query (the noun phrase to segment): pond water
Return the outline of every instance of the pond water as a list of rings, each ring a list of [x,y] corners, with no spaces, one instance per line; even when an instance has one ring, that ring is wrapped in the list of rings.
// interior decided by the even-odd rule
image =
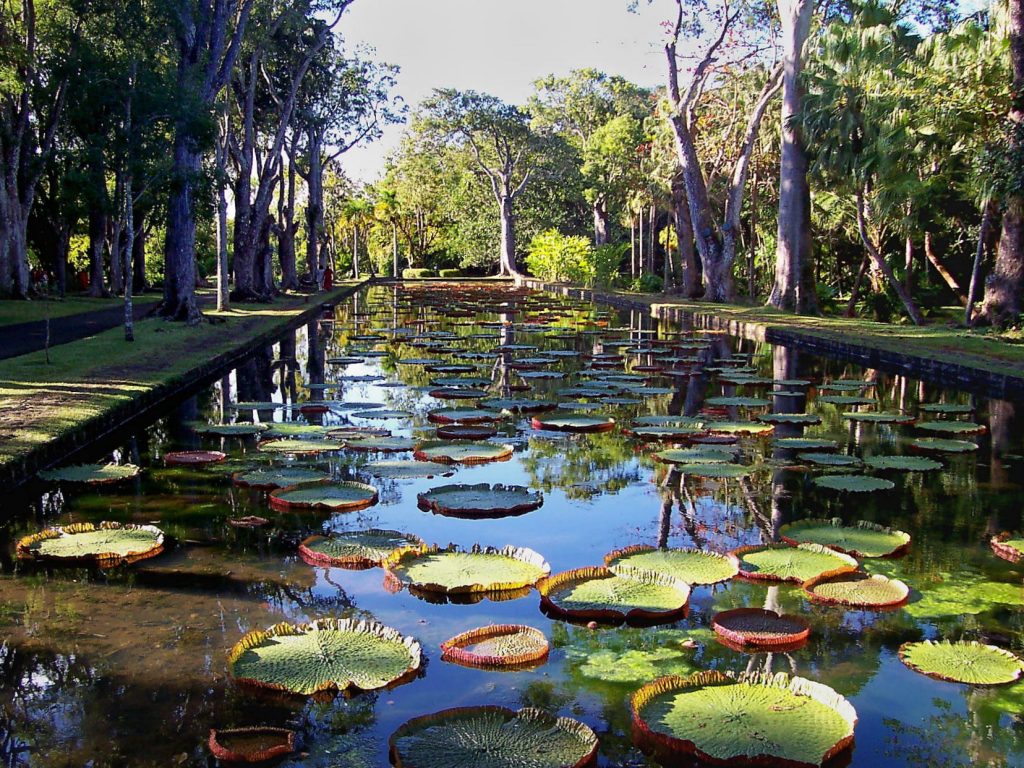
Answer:
[[[209,729],[268,724],[296,729],[302,752],[285,766],[387,766],[389,734],[409,719],[454,706],[529,706],[579,719],[599,734],[601,766],[655,765],[632,741],[629,698],[639,686],[661,675],[703,670],[788,672],[824,683],[848,699],[858,714],[854,749],[840,761],[858,766],[1024,766],[1024,684],[983,689],[934,679],[905,667],[896,653],[902,643],[926,638],[977,639],[1020,653],[1024,650],[1024,568],[995,557],[988,541],[999,532],[1021,530],[1022,433],[1019,406],[800,352],[660,323],[644,316],[508,289],[376,286],[251,357],[150,424],[95,449],[82,460],[134,462],[144,471],[127,482],[100,487],[38,481],[4,498],[0,550],[0,760],[4,766],[194,766],[215,764],[206,746]],[[776,539],[781,525],[801,518],[867,520],[911,533],[912,543],[903,558],[863,560],[867,569],[904,580],[912,590],[906,606],[883,612],[811,604],[797,584],[771,585],[742,579],[692,589],[688,617],[652,627],[588,626],[546,617],[536,590],[515,599],[446,602],[386,588],[383,569],[352,570],[309,565],[297,556],[297,545],[311,534],[380,528],[415,534],[428,543],[527,547],[543,555],[554,572],[604,563],[605,553],[634,544],[726,550]],[[434,439],[433,408],[475,407],[476,401],[432,398],[432,380],[484,376],[490,395],[580,403],[576,415],[614,417],[616,429],[596,435],[533,429],[528,414],[499,422],[493,442],[514,447],[511,460],[475,465],[439,465],[433,478],[386,480],[365,471],[367,461],[413,458],[409,452],[383,455],[346,450],[292,459],[258,450],[258,438],[200,435],[194,424],[260,420],[380,427],[417,440]],[[420,676],[395,688],[348,697],[307,699],[243,688],[228,675],[227,652],[249,630],[330,616],[372,617],[420,641],[427,662]],[[813,465],[773,441],[781,437],[818,437],[838,441],[838,453],[861,457],[911,453],[910,440],[928,434],[915,426],[866,423],[843,418],[854,406],[828,402],[828,397],[863,395],[872,402],[861,409],[975,421],[988,427],[984,434],[959,438],[978,444],[968,453],[931,453],[941,470],[872,472],[893,482],[894,489],[854,494],[817,486],[814,479],[850,469]],[[770,411],[817,414],[820,425],[778,424],[773,435],[739,437],[740,462],[752,467],[747,478],[700,479],[651,458],[668,445],[646,443],[622,432],[638,416],[667,414],[743,422]],[[47,525],[101,521],[154,524],[166,532],[171,546],[154,558],[110,569],[58,568],[15,559],[15,542]],[[356,512],[272,511],[265,492],[235,486],[231,473],[270,463],[309,466],[377,487],[379,503]],[[540,629],[553,645],[547,664],[521,671],[476,670],[440,660],[439,644],[459,632],[493,623],[524,623]],[[792,653],[746,653],[726,648],[710,630],[712,615],[726,608],[767,605],[805,617],[813,628],[809,643]],[[416,495],[447,483],[506,483],[542,491],[544,505],[523,515],[464,520],[420,510]],[[165,467],[166,452],[197,449],[223,450],[227,462],[206,467]],[[233,402],[325,400],[332,406],[323,416],[290,409],[235,411]],[[560,379],[521,378],[512,362],[564,350],[536,369],[567,374]],[[416,359],[474,366],[470,373],[430,373]],[[248,515],[266,516],[270,526],[245,530],[227,522]],[[736,406],[709,397],[767,397],[769,406]],[[410,413],[370,420],[357,402]],[[967,413],[921,412],[925,403],[966,404]],[[615,392],[595,390],[626,370]],[[860,382],[841,391],[825,388],[836,380]],[[345,365],[329,362],[342,355],[360,359]]]

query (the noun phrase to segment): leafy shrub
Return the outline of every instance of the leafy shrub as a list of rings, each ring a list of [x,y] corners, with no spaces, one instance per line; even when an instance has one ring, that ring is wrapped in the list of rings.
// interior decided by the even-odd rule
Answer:
[[[437,275],[433,270],[422,268],[407,268],[402,270],[402,279],[419,279],[432,277],[436,277]]]
[[[464,272],[459,269],[439,269],[438,272],[438,276],[442,278],[460,278],[465,276]]]
[[[644,273],[632,281],[629,286],[630,291],[642,293],[660,293],[663,289],[663,279],[659,276],[648,273]]]
[[[879,322],[886,323],[890,322],[897,309],[895,302],[885,291],[880,292],[873,292],[866,295],[862,302],[863,309],[862,314],[872,318]]]
[[[527,266],[534,276],[546,281],[580,283],[589,287],[611,285],[617,276],[625,251],[625,245],[605,245],[594,248],[586,237],[578,236],[564,236],[553,229],[537,234],[531,241],[526,261]]]

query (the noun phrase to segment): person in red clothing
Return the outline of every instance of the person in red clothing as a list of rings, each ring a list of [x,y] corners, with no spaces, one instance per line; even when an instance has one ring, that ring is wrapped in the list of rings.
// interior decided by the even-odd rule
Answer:
[[[333,271],[329,265],[325,269],[323,275],[323,290],[328,291],[333,289]]]

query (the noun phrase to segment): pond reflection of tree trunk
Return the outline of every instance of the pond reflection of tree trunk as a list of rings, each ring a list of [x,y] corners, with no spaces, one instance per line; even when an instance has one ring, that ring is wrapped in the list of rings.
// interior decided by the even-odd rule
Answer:
[[[990,482],[997,488],[1010,482],[1007,466],[1004,462],[1004,457],[1012,452],[1016,422],[1015,404],[1006,400],[989,400],[989,428],[991,453],[990,460]],[[998,529],[990,533],[999,533]],[[990,527],[993,522],[990,517]]]

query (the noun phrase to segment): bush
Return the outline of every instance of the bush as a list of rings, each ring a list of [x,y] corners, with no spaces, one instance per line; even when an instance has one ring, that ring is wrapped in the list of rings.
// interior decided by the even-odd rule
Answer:
[[[436,277],[437,275],[433,270],[422,268],[407,268],[402,271],[402,279],[421,279],[425,278]]]
[[[564,236],[552,229],[536,235],[530,243],[526,264],[533,275],[545,281],[580,283],[588,287],[611,285],[617,277],[626,247],[621,245],[604,245],[594,249],[587,238],[580,236]]]
[[[440,278],[457,278],[466,277],[463,271],[459,269],[441,269],[437,271]]]
[[[629,287],[630,291],[642,293],[659,293],[663,291],[663,279],[659,276],[649,273],[645,273],[633,280]]]

